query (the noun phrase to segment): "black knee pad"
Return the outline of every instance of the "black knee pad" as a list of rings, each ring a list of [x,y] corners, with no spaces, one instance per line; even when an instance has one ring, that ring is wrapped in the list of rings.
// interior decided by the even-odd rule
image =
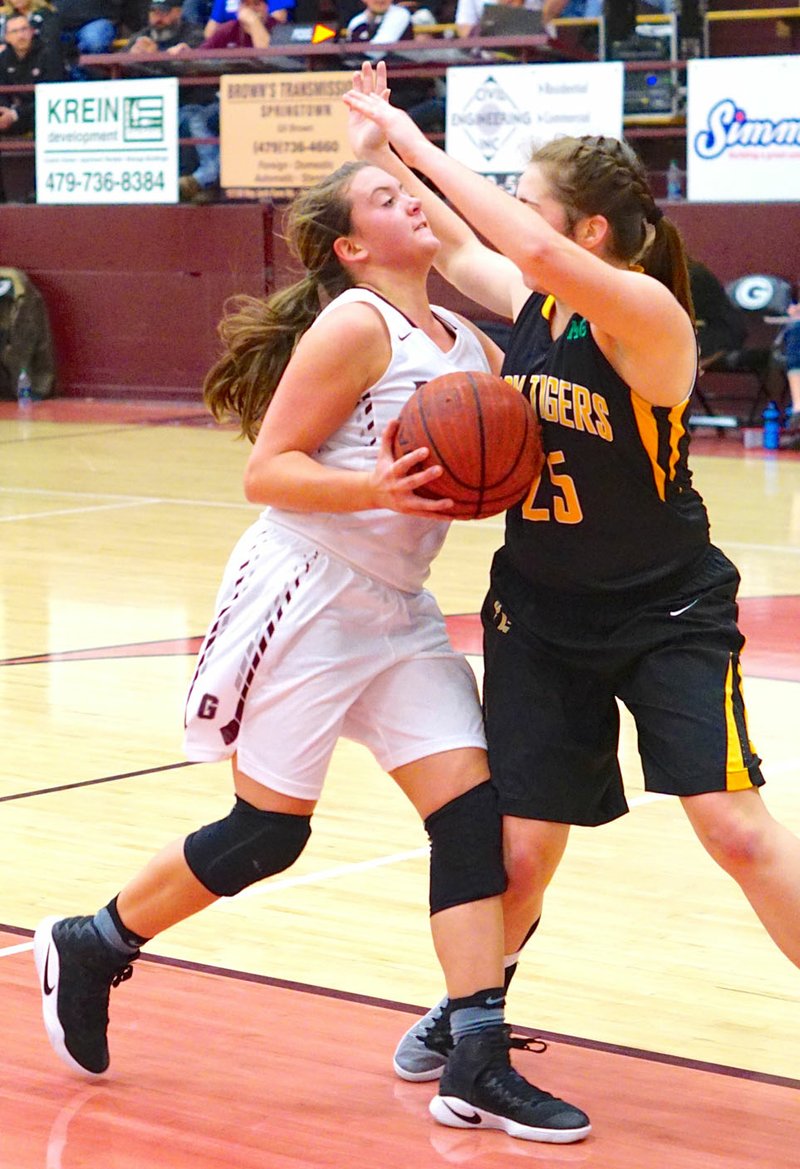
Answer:
[[[501,894],[506,890],[507,880],[503,861],[501,816],[498,811],[496,793],[489,780],[452,800],[426,818],[425,825],[431,844],[430,875],[430,913],[434,914],[448,908]]]
[[[310,817],[259,810],[237,796],[235,805],[227,817],[191,833],[184,842],[184,856],[192,872],[208,890],[218,896],[232,896],[256,882],[289,868],[301,854],[311,834]]]

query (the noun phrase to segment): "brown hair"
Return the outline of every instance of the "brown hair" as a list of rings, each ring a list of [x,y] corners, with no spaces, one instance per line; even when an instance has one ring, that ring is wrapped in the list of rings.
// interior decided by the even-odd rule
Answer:
[[[669,288],[695,322],[685,248],[678,228],[665,217],[653,198],[642,162],[628,145],[616,139],[601,136],[565,137],[550,140],[534,152],[530,161],[542,166],[554,197],[564,206],[571,228],[581,216],[600,214],[607,218],[612,234],[612,248],[616,257],[631,264],[640,263],[646,272]]]
[[[320,289],[333,298],[353,283],[348,272],[340,263],[333,249],[335,240],[351,232],[351,205],[348,195],[353,176],[368,163],[350,162],[295,198],[288,213],[287,238],[291,250],[307,271],[299,281],[265,299],[248,296],[233,297],[226,303],[225,314],[217,330],[225,349],[207,374],[203,386],[204,399],[215,420],[238,419],[242,435],[253,442],[277,386],[298,341],[321,311]]]

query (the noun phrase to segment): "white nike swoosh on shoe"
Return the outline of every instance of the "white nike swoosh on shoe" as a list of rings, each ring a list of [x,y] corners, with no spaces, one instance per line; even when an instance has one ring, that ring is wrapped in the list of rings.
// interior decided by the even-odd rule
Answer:
[[[690,609],[699,602],[700,597],[696,599],[679,609],[669,612],[669,615],[672,617],[680,615]]]

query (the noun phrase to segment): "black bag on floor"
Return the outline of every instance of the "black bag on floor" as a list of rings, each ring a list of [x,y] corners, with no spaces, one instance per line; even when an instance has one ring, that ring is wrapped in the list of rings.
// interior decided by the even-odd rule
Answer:
[[[55,386],[55,360],[49,319],[43,298],[26,274],[21,269],[0,267],[0,399],[16,399],[20,372],[25,369],[30,380],[32,394],[36,399],[47,398],[53,394]]]

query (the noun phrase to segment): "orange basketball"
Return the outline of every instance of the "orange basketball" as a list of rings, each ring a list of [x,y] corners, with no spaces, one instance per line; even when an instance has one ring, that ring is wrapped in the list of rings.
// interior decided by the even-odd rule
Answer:
[[[455,507],[445,515],[465,519],[483,518],[506,510],[526,495],[534,478],[540,474],[544,460],[539,423],[528,400],[500,377],[483,372],[454,372],[437,377],[420,387],[409,399],[400,413],[394,452],[396,458],[422,446],[429,447],[429,455],[416,469],[441,464],[443,476],[418,491],[427,498],[451,498]]]

